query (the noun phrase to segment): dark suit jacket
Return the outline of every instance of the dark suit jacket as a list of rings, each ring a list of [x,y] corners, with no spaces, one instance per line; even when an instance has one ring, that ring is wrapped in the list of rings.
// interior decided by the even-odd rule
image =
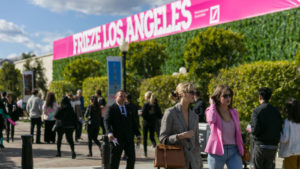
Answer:
[[[134,137],[134,135],[139,136],[140,136],[140,132],[139,132],[135,117],[132,112],[130,108],[126,105],[125,106],[127,114],[127,117],[121,114],[120,110],[117,104],[115,103],[108,107],[105,113],[104,120],[105,130],[106,128],[107,133],[111,133],[113,134],[115,138],[117,138],[119,143],[130,141],[133,141]]]
[[[279,111],[269,103],[264,102],[253,110],[251,120],[251,125],[252,133],[254,140],[256,144],[265,145],[278,145],[280,137],[280,133],[282,129],[282,119]]]

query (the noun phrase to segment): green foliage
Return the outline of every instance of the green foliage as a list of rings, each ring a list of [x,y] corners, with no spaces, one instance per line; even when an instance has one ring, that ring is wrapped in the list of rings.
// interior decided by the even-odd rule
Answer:
[[[49,91],[54,93],[57,101],[59,104],[63,96],[67,95],[66,94],[70,92],[75,93],[77,88],[74,87],[70,82],[64,81],[53,81],[50,83],[49,90]]]
[[[11,92],[13,94],[14,98],[21,96],[23,89],[22,77],[21,72],[17,69],[15,68],[14,64],[13,64],[9,62],[5,62],[2,64],[2,68],[0,70],[0,78],[1,84],[0,84],[2,92],[3,91]]]
[[[107,100],[108,83],[108,79],[107,76],[103,76],[105,77],[92,77],[86,78],[83,82],[82,86],[83,94],[85,105],[86,108],[90,103],[90,101],[89,101],[91,96],[95,95],[96,90],[99,89],[100,89],[102,93],[102,97],[106,99],[104,100]]]
[[[230,29],[235,32],[238,32],[244,35],[244,42],[249,54],[247,60],[253,61],[264,60],[293,60],[297,51],[297,45],[300,41],[300,22],[296,22],[300,20],[300,8],[296,8],[289,10],[275,13],[252,18],[238,21],[215,26],[218,28]],[[162,68],[162,73],[166,75],[175,72],[177,72],[180,67],[184,66],[184,45],[191,39],[195,37],[198,33],[207,30],[205,28],[158,38],[154,40],[158,43],[166,45],[165,53],[169,54]],[[58,60],[53,62],[53,80],[63,80],[62,73],[65,66],[72,61],[78,58],[92,58],[104,63],[106,62],[106,56],[119,56],[120,52],[118,48],[113,48],[91,53],[83,54],[79,56]],[[101,70],[102,74],[106,74],[106,64]]]
[[[162,76],[157,76],[152,78],[146,79],[141,83],[140,90],[139,103],[141,107],[145,102],[144,95],[147,91],[151,91],[154,94],[158,101],[158,103],[164,113],[165,109],[175,104],[168,98],[168,97],[170,93],[176,89],[177,85],[181,82],[189,81],[190,82],[189,76],[181,75],[176,76],[166,75],[160,75]]]
[[[220,68],[226,68],[238,63],[244,60],[247,51],[243,42],[243,38],[241,34],[232,32],[233,31],[228,30],[212,28],[208,28],[206,31],[197,33],[197,36],[190,40],[185,46],[185,51],[184,56],[185,64],[190,73],[197,75],[204,73],[202,72],[216,74]]]
[[[132,102],[136,104],[138,104],[138,100],[140,92],[140,90],[141,80],[140,80],[135,77],[131,75],[127,75],[126,80],[127,85],[126,88],[127,91],[125,91],[129,94],[131,94],[132,98]]]
[[[272,89],[273,92],[272,99],[269,101],[281,111],[287,98],[292,97],[300,99],[300,79],[299,72],[297,76],[296,65],[294,61],[259,61],[249,64],[245,64],[234,68],[228,69],[222,69],[216,78],[212,79],[209,85],[209,94],[212,94],[217,85],[221,84],[225,84],[229,86],[233,89],[234,94],[233,101],[233,107],[237,109],[240,114],[240,119],[249,121],[251,117],[252,110],[259,105],[258,98],[257,90],[262,87],[268,87]]]
[[[68,64],[64,69],[63,76],[64,76],[64,80],[69,81],[71,82],[73,86],[74,86],[78,89],[80,89],[82,88],[82,84],[85,78],[92,77],[96,77],[101,75],[100,68],[101,70],[101,63],[93,59],[87,58],[80,58]]]
[[[108,77],[104,76],[103,77],[87,78],[84,81],[82,85],[83,93],[83,95],[85,99],[85,105],[89,105],[89,100],[91,96],[95,95],[96,90],[99,89],[100,89],[102,93],[102,97],[104,97],[107,101],[108,87]],[[139,96],[139,91],[140,81],[135,79],[131,76],[127,76],[127,93],[129,93],[132,95],[132,99],[133,103],[137,103],[137,99]]]
[[[295,58],[296,62],[296,65],[299,66],[300,66],[300,43],[298,46],[298,51]]]
[[[34,63],[32,63],[32,58],[28,58],[23,66],[23,69],[26,71],[33,71],[35,80],[35,85],[34,87],[42,91],[44,97],[45,95],[46,97],[47,90],[48,92],[46,81],[47,81],[44,71],[45,73],[45,68],[44,68],[41,60],[37,59],[34,60]]]
[[[33,52],[29,52],[27,53],[22,53],[21,58],[24,59],[32,58],[36,56]]]
[[[53,62],[53,79],[56,80],[63,80],[63,73],[65,66],[74,61],[78,59],[88,58],[96,60],[101,63],[101,69],[99,70],[101,73],[101,75],[106,75],[107,71],[106,62],[106,56],[120,56],[120,50],[117,48],[112,48],[110,49],[109,49],[98,51],[91,53],[87,53],[80,55],[54,61]]]
[[[155,41],[145,41],[141,42],[134,42],[130,44],[130,46],[126,60],[126,70],[131,74],[132,74],[140,79],[149,78],[161,74],[161,64],[162,66],[167,58],[167,56],[165,52],[164,53],[165,47],[165,45],[160,44]]]

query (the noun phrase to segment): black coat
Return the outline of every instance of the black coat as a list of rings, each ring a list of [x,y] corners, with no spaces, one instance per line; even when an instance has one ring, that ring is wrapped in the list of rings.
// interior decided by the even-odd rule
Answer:
[[[77,124],[78,119],[76,113],[75,115],[74,109],[70,106],[69,106],[65,108],[58,108],[57,112],[55,116],[56,119],[61,120],[62,126],[62,128],[75,128]]]
[[[204,123],[206,122],[205,113],[206,107],[205,102],[200,99],[198,99],[194,104],[193,110],[199,117],[199,122],[203,122]]]
[[[160,107],[156,103],[152,105],[148,102],[146,102],[143,106],[142,110],[143,124],[144,125],[146,125],[155,126],[157,121],[158,120],[162,118],[162,113]]]
[[[140,136],[140,132],[139,132],[135,117],[127,105],[125,105],[127,116],[122,115],[120,109],[116,103],[115,103],[110,106],[107,109],[105,113],[104,120],[105,130],[106,128],[107,133],[111,133],[113,134],[115,138],[117,138],[119,143],[130,141],[133,141],[134,137],[134,135],[139,136]]]
[[[138,125],[138,129],[140,129],[140,125],[138,111],[139,108],[136,104],[132,103],[126,103],[127,106],[135,117],[137,125]]]
[[[88,125],[95,126],[100,126],[101,120],[101,109],[99,107],[95,107],[91,105],[89,106],[88,106],[87,110],[86,108],[85,116],[87,119],[87,121]]]
[[[282,129],[282,119],[279,111],[269,103],[264,102],[253,110],[251,120],[252,135],[256,144],[265,145],[278,145],[280,138],[280,133]]]
[[[16,107],[18,106],[17,105],[13,103],[11,104],[10,105],[7,101],[6,105],[6,109],[8,114],[11,118],[14,122],[15,121],[19,120],[19,116],[20,112],[19,114],[20,109]],[[13,111],[13,106],[15,106],[15,111]]]
[[[2,131],[5,127],[5,115],[7,115],[6,109],[4,105],[2,100],[0,98],[0,109],[4,110],[3,111],[3,114],[0,114],[0,132],[2,132]]]

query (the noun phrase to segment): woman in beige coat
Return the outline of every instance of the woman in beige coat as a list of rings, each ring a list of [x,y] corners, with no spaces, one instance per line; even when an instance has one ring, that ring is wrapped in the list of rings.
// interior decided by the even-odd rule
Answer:
[[[199,136],[198,121],[198,117],[189,106],[190,104],[194,102],[193,97],[195,92],[193,84],[185,82],[186,83],[181,83],[177,86],[175,91],[171,93],[170,98],[173,100],[178,102],[174,107],[168,108],[165,112],[161,122],[160,138],[160,142],[165,142],[165,144],[176,145],[182,145],[184,149],[184,153],[185,157],[186,165],[184,169],[202,169],[203,167],[202,160],[200,154]]]

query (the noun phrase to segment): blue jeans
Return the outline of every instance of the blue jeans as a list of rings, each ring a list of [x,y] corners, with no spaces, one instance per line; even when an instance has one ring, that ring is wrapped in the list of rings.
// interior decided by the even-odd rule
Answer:
[[[224,145],[224,154],[222,155],[208,154],[208,161],[209,169],[223,169],[225,164],[226,164],[227,168],[230,169],[242,169],[242,162],[241,157],[238,150],[236,145]]]

